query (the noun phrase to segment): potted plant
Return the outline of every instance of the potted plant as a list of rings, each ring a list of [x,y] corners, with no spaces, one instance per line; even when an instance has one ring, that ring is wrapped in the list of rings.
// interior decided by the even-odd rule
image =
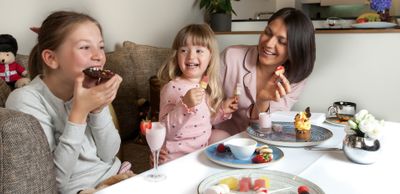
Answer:
[[[205,9],[207,15],[206,15],[209,19],[210,26],[214,31],[218,32],[231,31],[231,15],[232,13],[236,15],[236,13],[233,9],[232,7],[231,0],[200,0],[200,9]]]
[[[348,121],[348,125],[345,127],[346,136],[343,142],[343,150],[345,154],[351,161],[362,164],[370,164],[375,162],[379,158],[380,148],[380,143],[378,139],[384,126],[384,121],[375,119],[376,118],[365,109],[357,113],[352,119]]]

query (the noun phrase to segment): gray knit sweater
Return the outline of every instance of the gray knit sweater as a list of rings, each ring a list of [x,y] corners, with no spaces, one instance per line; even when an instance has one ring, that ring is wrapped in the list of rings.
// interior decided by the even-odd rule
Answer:
[[[54,157],[54,161],[56,168],[56,176],[59,192],[69,194],[75,194],[80,190],[93,187],[103,180],[117,173],[121,163],[116,156],[120,146],[121,141],[118,132],[115,127],[108,109],[104,108],[102,112],[95,114],[90,114],[87,120],[87,124],[78,124],[72,123],[67,120],[71,107],[71,101],[65,102],[53,95],[38,75],[30,84],[24,87],[13,91],[8,98],[6,104],[6,108],[12,109],[24,112],[32,115],[38,119],[47,137],[49,145]]]

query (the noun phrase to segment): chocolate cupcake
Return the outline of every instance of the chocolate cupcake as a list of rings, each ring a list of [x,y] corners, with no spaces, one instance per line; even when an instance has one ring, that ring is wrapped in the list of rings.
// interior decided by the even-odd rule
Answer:
[[[84,70],[83,71],[84,74],[91,78],[99,80],[107,80],[111,78],[116,74],[110,70],[105,70],[95,67],[91,67]]]

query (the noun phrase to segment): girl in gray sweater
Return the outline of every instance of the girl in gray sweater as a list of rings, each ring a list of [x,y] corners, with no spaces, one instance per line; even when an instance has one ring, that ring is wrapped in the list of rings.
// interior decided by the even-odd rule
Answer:
[[[82,71],[87,68],[94,67],[102,69],[105,63],[104,43],[101,28],[97,21],[87,15],[73,12],[58,11],[48,16],[37,31],[38,35],[38,42],[31,52],[30,57],[30,75],[35,78],[30,84],[20,89],[15,90],[9,97],[6,103],[6,107],[33,115],[38,119],[47,137],[50,148],[53,154],[56,171],[56,176],[59,192],[75,194],[81,190],[94,187],[106,179],[118,173],[122,164],[116,156],[121,142],[120,137],[112,121],[111,116],[107,107],[114,99],[122,79],[118,74],[108,80],[99,82],[84,75]],[[133,176],[132,170],[125,170],[126,177]]]

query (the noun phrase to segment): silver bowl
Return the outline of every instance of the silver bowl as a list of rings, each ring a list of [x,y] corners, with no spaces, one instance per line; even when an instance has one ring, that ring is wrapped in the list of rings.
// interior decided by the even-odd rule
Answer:
[[[356,135],[346,135],[346,136],[343,142],[343,150],[347,158],[353,162],[361,164],[371,164],[377,161],[377,160],[380,156],[380,152],[381,148],[379,140],[355,136]]]

